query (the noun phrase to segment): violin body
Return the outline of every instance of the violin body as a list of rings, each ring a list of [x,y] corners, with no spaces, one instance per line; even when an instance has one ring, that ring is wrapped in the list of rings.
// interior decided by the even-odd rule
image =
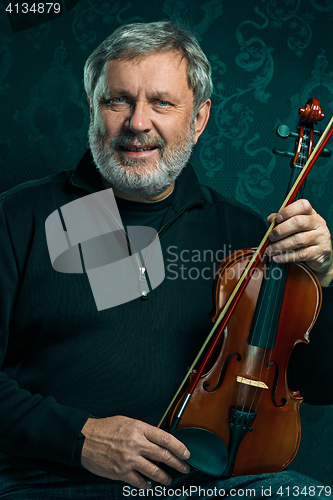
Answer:
[[[267,347],[269,340],[258,340],[251,333],[260,291],[267,265],[266,257],[256,268],[223,333],[219,346],[200,378],[177,426],[177,430],[189,428],[203,428],[216,434],[225,444],[228,456],[225,476],[254,474],[279,471],[286,467],[296,455],[300,443],[301,429],[299,410],[303,399],[298,391],[291,391],[288,386],[287,376],[288,362],[293,349],[300,342],[309,343],[309,333],[318,315],[321,303],[321,287],[316,277],[311,270],[301,263],[289,264],[273,349]],[[216,309],[213,321],[217,319],[223,307],[236,285],[246,266],[252,257],[255,249],[245,249],[237,252],[222,262],[217,272],[216,285]],[[231,413],[234,408],[253,416],[248,428],[239,439],[233,435],[232,426],[237,427],[237,422],[232,423]],[[177,399],[169,414],[170,426],[183,403],[186,392],[185,388],[185,393]],[[196,373],[194,369],[189,378],[189,384]]]

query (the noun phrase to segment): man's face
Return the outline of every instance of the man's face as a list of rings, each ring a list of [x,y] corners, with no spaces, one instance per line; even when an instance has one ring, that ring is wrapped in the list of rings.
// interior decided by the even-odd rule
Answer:
[[[104,178],[120,191],[149,195],[160,193],[173,182],[188,160],[193,146],[200,134],[195,131],[193,92],[188,86],[187,73],[187,62],[177,51],[155,53],[135,60],[112,60],[107,62],[95,89],[93,100],[92,116],[89,134],[90,146],[96,163]]]

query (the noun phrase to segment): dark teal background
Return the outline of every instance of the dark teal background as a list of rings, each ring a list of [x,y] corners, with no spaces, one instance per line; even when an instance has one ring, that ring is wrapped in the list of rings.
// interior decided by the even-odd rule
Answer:
[[[82,71],[85,60],[95,47],[118,26],[127,23],[171,19],[187,21],[197,34],[203,49],[211,61],[215,87],[211,120],[196,148],[192,161],[200,181],[254,208],[264,216],[278,209],[284,197],[289,175],[289,160],[272,154],[272,147],[293,150],[293,139],[284,141],[275,135],[276,126],[283,122],[293,128],[297,124],[298,109],[311,97],[318,99],[326,116],[319,128],[324,129],[333,113],[333,0],[250,0],[246,1],[204,0],[166,0],[144,1],[62,0],[60,15],[24,15],[8,14],[5,9],[9,2],[2,0],[0,12],[0,82],[1,115],[0,130],[0,192],[21,182],[72,167],[86,149],[89,112],[82,84]],[[302,418],[304,431],[300,452],[291,467],[333,485],[333,450],[332,407],[314,408],[303,405]],[[325,217],[329,226],[333,227],[332,182],[333,159],[319,159],[311,174],[305,193],[317,211]]]

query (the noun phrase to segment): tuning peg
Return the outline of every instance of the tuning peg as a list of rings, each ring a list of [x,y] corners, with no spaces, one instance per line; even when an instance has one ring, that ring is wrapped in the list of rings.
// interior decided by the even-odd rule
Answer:
[[[295,154],[287,151],[280,151],[273,147],[272,152],[275,154],[280,156],[294,158]]]
[[[278,136],[284,139],[288,138],[286,137],[291,137],[298,138],[299,136],[296,132],[290,131],[290,130],[289,126],[282,124],[277,127],[276,132]],[[279,151],[274,148],[272,153],[274,153],[281,156],[285,156],[293,158],[295,153],[294,153]],[[324,148],[320,155],[320,156],[325,157],[331,157],[332,155],[332,151],[327,148]],[[313,130],[313,131],[317,136],[321,136],[323,132],[319,130]]]
[[[327,157],[331,157],[332,155],[332,151],[327,148],[324,148],[320,155],[320,156]],[[314,129],[313,131],[314,133],[315,134],[320,137],[323,133],[323,131]]]
[[[279,125],[276,130],[277,135],[282,138],[292,137],[297,138],[298,136],[298,134],[289,130],[291,129],[286,125],[282,125],[284,124],[280,125]]]
[[[332,155],[332,151],[327,148],[324,148],[321,153],[320,156],[325,157],[331,157]]]

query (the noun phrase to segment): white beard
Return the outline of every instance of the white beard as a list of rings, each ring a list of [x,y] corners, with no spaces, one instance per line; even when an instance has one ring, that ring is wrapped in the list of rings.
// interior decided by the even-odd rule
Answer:
[[[95,127],[91,121],[89,129],[89,144],[94,161],[103,178],[115,188],[121,192],[152,196],[159,194],[165,190],[179,175],[189,159],[194,145],[194,135],[192,126],[190,137],[184,140],[168,152],[165,151],[165,141],[161,139],[159,140],[145,134],[124,136],[120,136],[110,141],[110,154],[106,149],[104,136]],[[146,145],[159,145],[161,152],[161,159],[156,161],[155,168],[145,168],[145,164],[151,160],[141,159],[128,159],[123,157],[123,165],[116,159],[114,154],[116,144],[130,142],[134,139]]]

